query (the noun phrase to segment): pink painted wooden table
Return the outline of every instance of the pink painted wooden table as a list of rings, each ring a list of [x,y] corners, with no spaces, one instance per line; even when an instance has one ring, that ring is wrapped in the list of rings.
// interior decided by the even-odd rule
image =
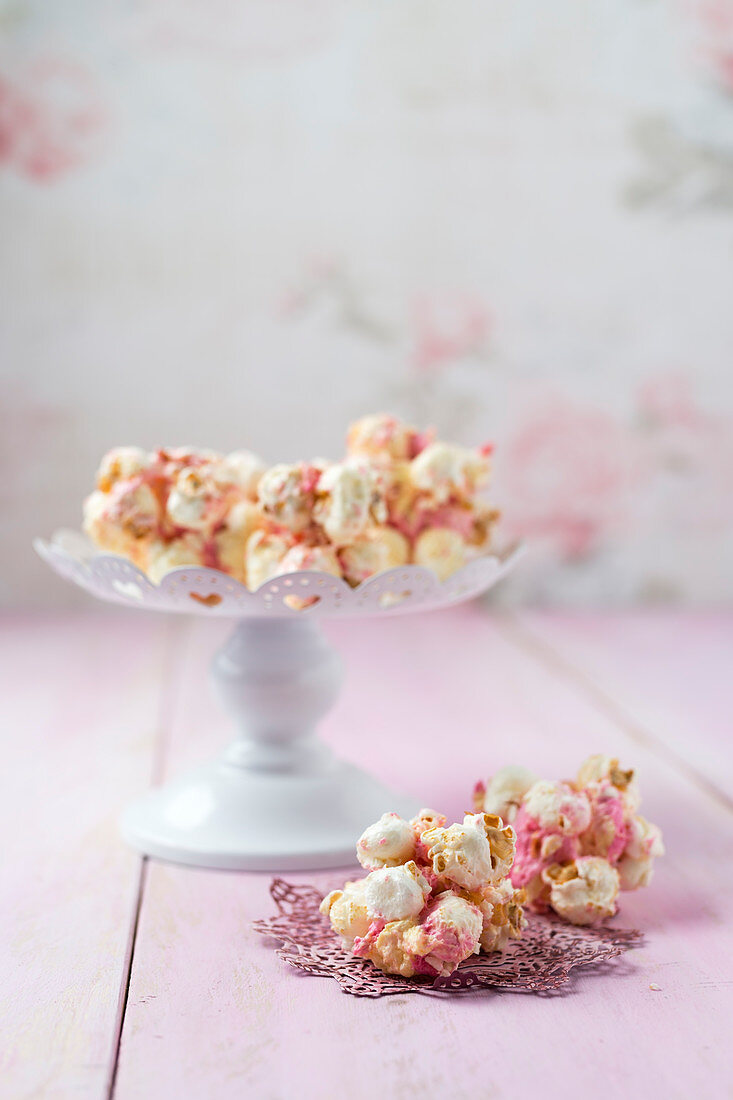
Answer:
[[[115,821],[124,804],[151,784],[205,758],[228,736],[226,721],[213,706],[201,671],[228,629],[227,622],[190,622],[121,611],[58,617],[9,615],[0,621],[0,724],[3,740],[0,974],[0,1097],[218,1098],[323,1098],[343,1088],[350,1097],[514,1097],[526,1095],[577,1097],[729,1095],[733,1087],[731,1057],[733,862],[733,614],[525,615],[499,618],[476,605],[430,615],[330,625],[327,630],[349,662],[346,688],[323,733],[343,753],[431,805],[457,816],[467,805],[473,780],[512,760],[551,774],[571,773],[589,751],[612,752],[640,769],[645,813],[663,827],[668,851],[649,890],[623,896],[619,925],[644,929],[646,944],[598,973],[578,974],[565,997],[486,994],[448,1001],[398,995],[375,1002],[348,997],[333,982],[292,973],[249,929],[252,919],[271,913],[267,875],[206,872],[141,861],[119,841]],[[330,874],[290,876],[295,881],[334,879]]]

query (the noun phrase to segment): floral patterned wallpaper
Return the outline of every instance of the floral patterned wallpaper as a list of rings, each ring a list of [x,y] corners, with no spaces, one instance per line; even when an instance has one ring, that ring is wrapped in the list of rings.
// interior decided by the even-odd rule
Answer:
[[[531,548],[523,569],[496,594],[504,601],[614,606],[633,602],[730,601],[733,588],[733,0],[514,0],[79,0],[0,0],[0,522],[4,554],[0,602],[62,604],[79,598],[33,559],[31,536],[76,522],[100,452],[118,442],[250,446],[272,460],[339,453],[345,422],[367,410],[390,409],[462,441],[497,443],[495,488],[507,536],[525,538]]]

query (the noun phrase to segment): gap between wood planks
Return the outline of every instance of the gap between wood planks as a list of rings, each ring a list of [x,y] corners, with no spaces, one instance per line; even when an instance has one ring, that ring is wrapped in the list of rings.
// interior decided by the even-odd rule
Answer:
[[[685,758],[667,745],[661,738],[637,721],[626,707],[606,692],[595,679],[523,622],[520,615],[510,613],[494,616],[494,623],[504,638],[523,653],[531,657],[550,671],[561,676],[570,684],[581,691],[588,701],[635,740],[663,759],[729,812],[733,811],[733,800],[725,790],[719,787]]]
[[[140,862],[131,927],[124,959],[114,1034],[112,1043],[111,1062],[105,1096],[109,1100],[113,1097],[116,1084],[123,1030],[129,995],[134,954],[135,950],[144,890],[147,879],[148,857],[142,857]]]
[[[188,617],[181,623],[173,617],[166,624],[166,643],[161,676],[162,681],[157,723],[157,734],[151,767],[149,787],[158,785],[163,777],[170,742],[173,710],[185,648],[193,627],[192,620]],[[110,1055],[110,1064],[105,1094],[106,1100],[112,1100],[115,1090],[134,959],[143,900],[147,883],[149,859],[141,856],[138,876],[134,894],[130,927],[123,963],[115,1024]]]

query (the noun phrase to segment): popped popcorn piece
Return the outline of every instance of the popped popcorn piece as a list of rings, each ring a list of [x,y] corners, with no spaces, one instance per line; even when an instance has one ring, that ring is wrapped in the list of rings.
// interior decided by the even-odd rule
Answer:
[[[413,965],[415,972],[446,976],[451,975],[461,962],[480,951],[480,939],[483,927],[482,915],[475,905],[449,890],[437,895],[428,906],[425,913],[418,923],[405,930],[403,936],[406,949],[414,956]]]
[[[443,815],[429,808],[421,808],[417,815],[411,819],[410,824],[416,836],[421,838],[425,832],[436,828],[443,828],[447,823],[447,818]]]
[[[411,825],[395,813],[384,813],[380,819],[365,830],[357,842],[356,854],[360,864],[368,871],[383,867],[393,867],[411,860],[415,854],[416,839]]]
[[[95,490],[83,501],[83,529],[100,549],[111,552],[131,556],[135,539],[121,524],[113,522],[109,514],[109,493],[99,490]]]
[[[446,527],[429,527],[416,537],[413,552],[414,563],[431,569],[436,573],[440,580],[444,580],[464,565],[467,560],[466,542],[459,532]]]
[[[504,827],[502,820],[496,816],[485,814],[465,815],[463,824],[454,824],[447,828],[438,828],[422,834],[422,843],[427,847],[434,871],[441,879],[469,890],[476,889],[484,884],[497,882],[509,872],[514,857],[515,845],[515,834],[511,826]]]
[[[583,832],[589,826],[591,818],[591,809],[587,795],[582,791],[577,791],[568,783],[539,780],[531,786],[524,797],[523,808],[530,819],[536,822],[538,827],[546,832],[569,836],[575,836]]]
[[[205,545],[202,537],[194,533],[189,533],[166,542],[155,540],[150,543],[147,548],[147,559],[144,567],[148,576],[153,583],[158,584],[167,573],[176,568],[187,566],[199,566],[205,564]]]
[[[628,840],[627,807],[621,791],[607,781],[591,782],[585,789],[591,809],[591,820],[581,839],[583,854],[601,856],[613,864],[617,862],[626,846]]]
[[[354,941],[367,935],[372,919],[369,915],[366,904],[365,895],[366,879],[347,882],[343,889],[330,892],[321,902],[320,911],[323,915],[329,917],[332,926],[337,933],[342,936],[345,946],[353,947]]]
[[[97,489],[84,502],[84,529],[98,546],[103,549],[132,555],[132,543],[141,539],[148,539],[159,530],[161,521],[161,510],[159,498],[153,488],[141,474],[131,478],[116,482],[108,493]]]
[[[325,469],[318,482],[313,518],[323,529],[328,537],[335,546],[345,545],[360,537],[372,522],[372,506],[374,501],[375,487],[372,478],[366,470],[347,464],[334,464]]]
[[[328,545],[309,545],[305,543],[298,543],[289,548],[279,563],[278,574],[286,574],[290,572],[306,571],[310,570],[324,572],[340,578],[341,570],[335,549]]]
[[[364,896],[368,912],[372,919],[381,919],[388,922],[419,916],[431,892],[429,882],[421,873],[414,861],[410,861],[402,865],[384,867],[372,871],[365,879]]]
[[[187,466],[180,470],[173,481],[167,500],[166,509],[167,518],[174,527],[211,533],[222,522],[233,501],[232,493],[227,491],[227,487],[221,484],[217,477],[218,467],[212,464]]]
[[[576,779],[576,784],[580,789],[587,788],[592,784],[605,782],[613,786],[622,795],[626,809],[632,812],[638,809],[640,802],[640,795],[637,783],[632,769],[625,770],[620,767],[618,759],[602,754],[594,754],[587,758],[580,767]]]
[[[355,586],[377,573],[406,564],[409,556],[409,544],[401,532],[389,527],[373,527],[349,545],[342,547],[339,552],[339,561],[345,578],[349,584]]]
[[[618,871],[604,858],[591,856],[583,856],[565,866],[553,865],[543,872],[543,876],[550,889],[550,904],[557,914],[577,926],[595,924],[613,916],[617,910],[616,901],[620,887]]]
[[[411,977],[420,972],[421,961],[406,942],[406,934],[418,925],[415,918],[386,923],[379,921],[372,922],[366,935],[355,940],[352,950],[355,956],[367,959],[385,973],[399,974],[405,977]]]
[[[351,455],[362,455],[372,457],[387,457],[391,459],[402,460],[413,459],[426,444],[428,437],[395,417],[381,413],[368,415],[351,424],[347,433],[347,452]]]
[[[254,592],[263,584],[277,575],[280,570],[280,564],[287,553],[294,546],[293,539],[288,534],[264,529],[260,529],[251,534],[245,545],[245,571],[247,587]]]
[[[341,578],[341,570],[335,549],[328,545],[317,545],[313,546],[302,543],[298,543],[290,548],[281,559],[274,575],[278,575],[308,570],[323,572]],[[318,602],[318,596],[300,596],[293,593],[285,597],[285,602],[296,610],[302,610]]]
[[[312,525],[316,486],[321,476],[321,470],[316,466],[304,463],[293,465],[279,464],[272,467],[263,474],[258,483],[258,499],[263,512],[271,520],[295,533],[303,532]]]
[[[371,493],[369,509],[372,523],[380,525],[390,522],[390,514],[400,495],[409,490],[410,495],[414,497],[414,490],[409,481],[409,463],[387,458],[376,458],[359,454],[347,454],[341,465],[355,471],[368,481]]]
[[[581,765],[576,784],[584,783],[593,811],[592,823],[581,839],[582,854],[604,855],[610,864],[617,867],[622,890],[633,890],[647,885],[652,878],[653,860],[665,852],[661,831],[636,812],[640,804],[640,794],[633,770],[622,768],[616,758],[597,754],[590,757]]]
[[[474,803],[477,811],[498,815],[509,824],[514,821],[524,796],[537,780],[537,776],[526,768],[511,765],[498,770],[487,784],[478,784],[474,791]]]
[[[646,820],[642,815],[634,815],[628,823],[628,836],[626,845],[620,856],[617,866],[622,890],[633,890],[648,885],[651,880],[653,872],[653,860],[665,853],[661,830],[655,825]]]
[[[527,923],[522,908],[526,898],[525,890],[515,889],[509,879],[505,879],[494,885],[488,884],[479,891],[468,895],[468,899],[477,906],[482,916],[481,949],[486,953],[503,950],[510,939],[519,939]]]
[[[472,513],[471,520],[471,528],[466,538],[467,543],[472,556],[477,556],[488,551],[491,546],[495,526],[501,516],[501,512],[495,508],[476,503],[470,505]]]
[[[203,449],[190,446],[181,446],[170,448],[160,448],[154,452],[155,461],[166,466],[168,475],[172,477],[177,472],[185,466],[214,463],[220,461],[223,457],[220,452],[210,449]]]
[[[214,533],[214,544],[218,567],[230,574],[242,583],[246,583],[246,574],[245,553],[248,540],[255,531],[259,529],[261,522],[261,516],[255,504],[249,500],[243,500],[234,505],[227,514],[222,526]]]
[[[230,453],[223,458],[219,478],[223,482],[227,481],[239,488],[249,500],[253,501],[257,500],[257,489],[260,481],[267,468],[263,460],[255,454],[247,450],[239,450]]]
[[[97,473],[97,488],[104,493],[109,492],[116,483],[130,478],[146,470],[151,466],[152,460],[151,456],[140,448],[131,446],[113,448],[104,455]]]
[[[347,457],[348,462],[357,462],[368,469],[373,482],[382,514],[377,516],[380,524],[387,522],[408,537],[414,537],[415,525],[411,517],[418,504],[420,496],[410,477],[410,463],[406,461],[375,458],[369,459],[363,456]]]
[[[245,548],[245,565],[246,581],[249,588],[254,591],[268,580],[290,573],[302,571],[318,571],[341,577],[341,569],[334,548],[329,545],[317,545],[296,541],[290,533],[283,529],[259,528],[248,537]],[[287,598],[291,605],[296,608],[309,606],[318,597],[291,594]]]
[[[438,504],[445,503],[453,497],[464,498],[472,496],[488,481],[490,470],[489,454],[485,451],[478,451],[442,442],[433,442],[422,450],[411,462],[411,479],[416,487],[429,495]]]
[[[423,839],[424,835],[436,829],[445,827],[447,823],[447,817],[429,808],[422,808],[416,816],[409,823],[415,838],[415,859],[423,872],[433,885],[438,882],[433,868],[429,852],[430,844],[426,845]]]
[[[550,892],[544,873],[551,865],[568,863],[581,855],[580,836],[591,822],[591,807],[586,792],[578,792],[568,783],[540,780],[531,786],[525,795],[514,822],[517,836],[515,861],[511,871],[511,878],[515,886],[525,888],[528,902],[535,910],[543,911],[550,903]]]

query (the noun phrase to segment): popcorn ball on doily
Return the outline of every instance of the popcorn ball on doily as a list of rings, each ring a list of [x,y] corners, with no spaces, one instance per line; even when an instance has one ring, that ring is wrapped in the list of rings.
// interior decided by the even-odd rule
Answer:
[[[255,931],[281,944],[275,950],[281,959],[302,973],[335,979],[345,993],[373,999],[387,994],[440,996],[476,993],[486,989],[549,995],[565,986],[574,968],[608,961],[641,941],[640,932],[602,926],[575,926],[555,916],[531,913],[526,921],[518,910],[510,880],[483,890],[481,898],[453,894],[449,903],[439,894],[428,902],[433,915],[420,926],[396,920],[379,931],[380,954],[390,958],[396,971],[409,958],[408,969],[414,969],[414,961],[405,949],[407,944],[417,958],[428,961],[432,973],[407,976],[377,968],[368,956],[371,948],[367,940],[371,921],[364,898],[365,878],[336,890],[325,907],[322,892],[311,885],[293,885],[276,877],[269,888],[277,914],[254,922]],[[479,954],[471,954],[450,974],[444,958],[456,954],[455,944],[465,937],[472,942],[479,923],[471,907],[480,910],[483,925]],[[354,954],[352,946],[357,937],[365,941],[366,956]],[[319,910],[328,908],[330,920],[325,922]],[[446,821],[430,823],[443,827]]]
[[[383,972],[409,977],[418,975],[446,976],[452,974],[462,961],[482,951],[501,950],[510,938],[519,938],[524,924],[522,910],[523,892],[516,890],[506,876],[514,855],[514,832],[497,817],[481,813],[465,816],[463,823],[446,826],[446,818],[430,810],[423,810],[409,822],[394,813],[387,813],[365,830],[357,843],[357,858],[370,874],[326,895],[320,908],[355,956],[368,959]]]
[[[516,834],[516,854],[511,873],[512,884],[525,890],[529,906],[539,912],[550,909],[575,925],[595,924],[615,914],[618,892],[647,885],[651,878],[654,859],[664,853],[661,831],[638,813],[640,798],[633,771],[621,769],[617,759],[599,754],[586,759],[574,780],[554,781],[537,779],[524,769],[507,768],[497,773],[487,784],[478,784],[474,792],[475,806],[501,814],[513,823]]]

